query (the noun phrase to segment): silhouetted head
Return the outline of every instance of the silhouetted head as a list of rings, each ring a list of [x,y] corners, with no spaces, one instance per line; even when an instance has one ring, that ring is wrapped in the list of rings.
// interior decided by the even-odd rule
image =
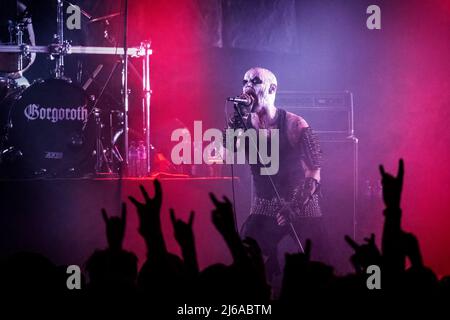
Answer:
[[[29,294],[56,293],[58,286],[58,275],[56,266],[47,258],[41,254],[26,252],[21,252],[13,255],[4,261],[1,270],[1,289],[10,292],[8,293]]]
[[[106,250],[97,250],[88,260],[86,264],[86,268],[89,278],[89,286],[91,290],[95,292],[126,293],[135,288],[137,275],[137,258],[133,253],[123,250],[118,251]]]
[[[160,301],[164,301],[168,299],[172,301],[179,301],[184,296],[186,283],[187,283],[185,266],[182,260],[176,255],[172,254],[168,254],[163,261],[157,260],[147,260],[142,267],[139,273],[138,280],[138,287],[140,292],[144,293],[144,294]]]

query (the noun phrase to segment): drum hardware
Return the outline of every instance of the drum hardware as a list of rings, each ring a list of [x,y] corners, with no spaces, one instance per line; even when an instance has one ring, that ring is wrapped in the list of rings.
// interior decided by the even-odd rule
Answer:
[[[85,54],[108,55],[124,55],[125,50],[120,47],[104,47],[82,46],[72,46],[67,41],[66,50],[66,54]],[[60,44],[53,44],[49,46],[37,46],[28,45],[28,49],[30,53],[44,53],[48,54],[55,50],[55,54],[56,54],[63,49],[56,49]],[[22,52],[22,48],[17,45],[10,45],[0,44],[0,52],[9,53],[18,53]],[[132,57],[141,57],[145,55],[145,50],[141,47],[131,47],[127,49],[127,54]],[[153,54],[151,49],[146,53],[149,55]]]
[[[67,53],[69,48],[70,48],[70,44],[66,41],[64,41],[64,22],[63,1],[61,0],[57,0],[57,14],[56,18],[57,22],[57,34],[54,35],[54,39],[55,39],[57,43],[57,47],[59,54],[57,54],[56,66],[54,72],[54,76],[59,79],[64,77],[64,57]],[[51,57],[53,56],[51,53]]]
[[[108,15],[98,17],[90,20],[88,23],[92,23],[101,21],[105,20],[108,21],[110,19],[121,15],[121,13],[120,12],[116,12]]]
[[[110,130],[111,142],[110,140],[111,148],[111,157],[113,157],[116,159],[121,163],[124,161],[119,151],[117,144],[118,144],[118,140],[123,133],[123,120],[124,116],[123,112],[122,112],[118,110],[112,110],[110,113]],[[117,124],[116,125],[115,120],[119,120]]]
[[[147,173],[150,173],[151,167],[151,157],[150,148],[151,144],[150,137],[150,112],[151,92],[152,94],[150,83],[150,67],[151,41],[146,41],[141,43],[141,49],[144,53],[142,60],[143,74],[142,80],[143,86],[142,110],[143,118],[143,124],[145,139],[145,144],[147,148],[147,159],[146,168]]]
[[[38,178],[41,177],[45,177],[47,174],[47,169],[43,168],[41,168],[33,172],[34,177]]]
[[[82,60],[78,60],[77,63],[77,67],[76,80],[77,84],[81,85],[82,81],[83,71],[83,64]],[[86,90],[84,87],[83,85],[83,89]]]
[[[71,46],[70,42],[67,40],[60,44],[58,43],[54,44],[50,44],[48,47],[48,52],[50,56],[53,60],[60,56],[64,56],[70,54],[72,50],[71,51]]]
[[[113,18],[120,16],[121,14],[122,13],[118,12],[116,13],[115,13],[91,19],[88,23],[89,24],[97,22],[103,22],[103,28],[104,26],[103,33],[103,38],[108,41],[107,42],[113,46],[117,46],[117,40],[112,34],[111,36],[110,27],[110,20]]]
[[[122,157],[118,147],[119,142],[119,138],[123,135],[123,129],[124,113],[119,110],[111,110],[109,114],[110,134],[110,142],[109,140],[110,148],[106,151],[108,151],[107,155],[109,160],[112,165],[117,164],[120,166],[124,161],[124,158]]]
[[[8,77],[0,77],[0,103],[12,92],[17,89],[18,89],[18,86],[15,80]]]
[[[28,18],[27,20],[26,18],[25,22],[20,22],[15,24],[16,38],[16,43],[21,47],[22,51],[19,55],[17,65],[17,69],[19,70],[23,70],[24,68],[24,58],[26,57],[30,59],[31,59],[31,54],[27,51],[28,46],[23,42],[24,29],[25,29],[29,22]]]
[[[8,29],[10,36],[10,43],[16,45],[19,49],[19,51],[12,53],[8,55],[1,55],[0,57],[1,59],[0,68],[2,72],[12,74],[17,72],[21,72],[30,66],[32,62],[32,57],[31,52],[28,51],[29,46],[24,41],[24,37],[25,31],[31,23],[31,20],[28,16],[24,15],[20,20],[15,22],[13,21],[8,21]]]
[[[80,13],[84,15],[85,17],[91,21],[92,21],[93,17],[92,15],[91,15],[82,8],[79,6],[77,7],[80,9]],[[63,1],[68,4],[68,5],[73,7],[75,6],[77,6],[72,3],[66,0]]]
[[[123,159],[113,139],[114,134],[113,133],[112,120],[110,120],[110,139],[109,144],[110,148],[105,148],[102,140],[103,136],[102,131],[104,125],[101,119],[101,115],[102,111],[97,106],[102,98],[109,83],[119,64],[116,62],[113,66],[105,82],[101,88],[97,99],[94,98],[95,102],[92,110],[94,115],[96,126],[96,147],[95,154],[96,158],[95,171],[96,175],[103,174],[112,174],[115,170],[111,169],[117,167],[114,165],[118,162],[121,166]],[[99,73],[103,67],[103,65],[99,65],[90,78],[86,82],[83,88],[87,88]],[[105,168],[106,172],[102,170]]]
[[[109,32],[109,27],[110,25],[109,20],[105,20],[104,22],[105,28],[104,26],[103,36],[108,42],[109,43],[114,46],[117,46],[117,41],[115,37],[111,35],[110,30]]]
[[[102,169],[104,165],[106,168],[106,173],[112,173],[111,167],[110,167],[108,159],[106,156],[106,150],[103,145],[102,138],[102,130],[104,126],[101,120],[100,115],[100,109],[94,108],[94,113],[96,128],[96,148],[95,153],[96,157],[95,172],[96,174],[103,173]]]
[[[34,178],[62,176],[81,176],[92,173],[94,159],[92,154],[95,147],[95,136],[93,118],[89,117],[90,109],[86,93],[76,85],[61,79],[49,79],[42,81],[37,81],[27,88],[9,97],[9,103],[2,106],[3,113],[7,111],[5,131],[2,141],[2,174],[12,177],[19,177]]]
[[[23,153],[19,150],[18,150],[14,147],[12,146],[5,149],[1,150],[0,155],[0,164],[10,164],[14,163],[18,161],[23,157]]]
[[[84,123],[80,134],[78,129],[71,133],[66,131],[49,133],[50,125],[43,124],[45,130],[26,126],[34,121],[24,122],[22,118],[30,111],[29,117],[39,114],[43,123],[62,120],[66,121],[68,116],[74,117],[81,112],[86,112],[71,105],[68,100],[59,104],[52,104],[65,95],[64,90],[71,91],[68,86],[63,90],[53,90],[52,86],[64,86],[53,82],[49,79],[42,82],[35,82],[18,95],[8,95],[4,98],[0,97],[0,102],[11,100],[7,120],[5,140],[12,145],[0,145],[0,163],[9,156],[17,162],[25,161],[28,169],[32,169],[33,175],[37,176],[46,175],[54,176],[63,173],[75,173],[79,171],[79,160],[69,158],[73,156],[80,157],[81,153],[76,150],[89,145],[89,138],[95,137],[85,132],[90,127]],[[10,53],[21,58],[15,62],[15,68],[21,67],[25,69],[26,58],[36,53],[42,53],[49,54],[50,58],[57,61],[54,71],[55,80],[65,81],[64,74],[64,56],[74,54],[95,54],[122,55],[122,89],[124,112],[110,113],[111,139],[111,147],[104,152],[105,157],[101,156],[101,152],[96,152],[102,161],[109,160],[109,170],[113,161],[121,163],[127,161],[121,155],[118,148],[118,139],[124,134],[125,155],[128,155],[127,149],[128,143],[128,131],[133,129],[128,127],[128,96],[129,92],[127,75],[128,71],[128,57],[141,57],[143,65],[143,103],[144,133],[147,146],[151,146],[149,132],[150,102],[149,57],[152,53],[149,42],[143,42],[140,47],[129,48],[124,36],[124,47],[96,47],[74,46],[64,39],[64,31],[63,0],[57,0],[57,32],[54,38],[56,43],[45,46],[29,45],[23,42],[23,33],[29,20],[17,26],[22,32],[16,35],[16,43],[12,45],[0,45],[0,53]],[[49,90],[45,91],[59,94],[50,97],[55,101],[38,102],[43,98],[36,94],[41,84]],[[58,141],[50,142],[54,136],[63,139],[66,144],[60,144],[59,148],[68,148],[63,153],[53,147],[46,151],[45,140],[56,145]],[[113,117],[119,118],[123,128],[118,130],[111,125]],[[108,16],[96,18],[96,21],[105,21],[119,14],[113,14]],[[36,136],[43,132],[49,137],[38,142]],[[63,164],[53,167],[47,163],[58,161]],[[126,19],[127,13],[125,4],[124,23],[126,29]],[[148,173],[150,168],[150,155],[148,154]],[[93,120],[91,116],[88,120],[97,121],[95,114]],[[28,140],[22,135],[28,135]],[[147,147],[148,152],[153,148]]]
[[[12,20],[8,20],[8,29],[9,39],[9,43],[14,43],[15,39],[13,35],[15,34],[15,24]]]
[[[123,112],[116,110],[111,110],[109,114],[109,126],[110,130],[109,134],[110,136],[109,147],[105,147],[103,141],[104,136],[103,131],[105,126],[101,116],[102,114],[102,109],[95,108],[93,113],[96,127],[96,149],[94,153],[96,158],[95,168],[95,172],[97,175],[104,174],[109,174],[116,173],[120,165],[124,160],[119,151],[117,144],[119,139],[123,132]]]
[[[101,64],[97,66],[97,67],[87,80],[85,82],[82,87],[85,90],[89,89],[88,88],[95,79],[102,69],[103,68],[103,64]]]
[[[53,73],[54,78],[59,79],[63,79],[70,80],[70,78],[64,76],[64,57],[69,54],[71,50],[71,46],[69,42],[70,41],[64,41],[60,44],[58,43],[49,45],[48,50],[50,60],[55,60],[56,61],[56,65],[54,70],[53,71],[52,75]]]
[[[128,120],[129,104],[128,79],[128,68],[129,56],[125,54],[122,57],[122,94],[124,114],[124,140],[125,158],[125,162],[127,173],[129,175],[129,170],[128,166],[129,162],[129,134],[128,130],[129,126]],[[123,3],[123,48],[126,53],[128,49],[128,43],[127,39],[128,35],[128,0],[124,0]]]

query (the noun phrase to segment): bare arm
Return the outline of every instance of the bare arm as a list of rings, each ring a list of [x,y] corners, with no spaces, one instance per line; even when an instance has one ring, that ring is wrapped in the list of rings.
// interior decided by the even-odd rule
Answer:
[[[303,118],[289,112],[287,114],[288,138],[290,143],[293,147],[297,148],[301,139],[304,129],[309,128],[308,124]],[[302,162],[302,169],[304,172],[306,178],[310,177],[320,182],[320,168],[316,167],[311,164],[307,164],[303,159]]]
[[[290,204],[292,210],[286,210],[277,214],[277,221],[279,225],[284,225],[287,216],[289,220],[295,218],[295,215],[320,215],[320,209],[317,205],[317,194],[319,190],[321,157],[321,151],[317,139],[308,124],[303,118],[288,112],[287,115],[287,131],[289,142],[293,148],[301,154],[301,170],[304,172],[305,180],[299,181],[299,185],[294,189]]]

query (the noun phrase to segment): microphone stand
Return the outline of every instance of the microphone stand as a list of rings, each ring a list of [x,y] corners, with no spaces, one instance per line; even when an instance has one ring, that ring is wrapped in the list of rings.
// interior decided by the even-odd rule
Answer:
[[[302,243],[296,230],[292,222],[290,221],[289,220],[288,225],[289,227],[293,237],[299,248],[301,253],[304,253],[304,249]],[[234,108],[235,110],[238,114],[243,124],[245,130],[248,130],[248,128],[241,111],[238,106],[239,102],[234,102]],[[280,195],[271,177],[271,175],[267,175],[271,183],[273,189],[280,204],[284,205],[284,201],[282,200]],[[258,160],[262,160],[258,149],[255,142],[249,136],[251,142],[253,143],[258,155]],[[263,166],[267,169],[267,165],[263,163],[265,162],[260,161]],[[293,212],[289,205],[287,209],[290,210],[292,214]]]

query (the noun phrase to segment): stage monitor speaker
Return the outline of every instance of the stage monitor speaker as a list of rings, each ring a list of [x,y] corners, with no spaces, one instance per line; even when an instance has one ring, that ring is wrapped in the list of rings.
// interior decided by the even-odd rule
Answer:
[[[295,114],[299,115],[305,119],[314,131],[322,135],[332,138],[344,138],[354,136],[354,118],[353,95],[350,91],[334,92],[313,92],[291,91],[281,91],[277,93],[276,103],[277,107],[284,109]]]

